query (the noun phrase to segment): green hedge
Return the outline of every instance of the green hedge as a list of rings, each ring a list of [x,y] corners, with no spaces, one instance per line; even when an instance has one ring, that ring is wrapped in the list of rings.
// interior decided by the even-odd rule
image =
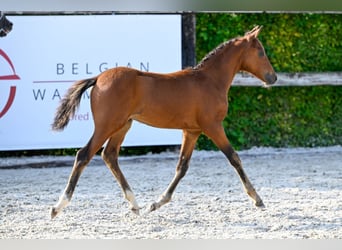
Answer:
[[[196,52],[198,61],[206,54],[222,42],[243,34],[257,25],[262,25],[263,29],[259,36],[260,41],[262,42],[273,66],[276,71],[281,72],[311,72],[342,71],[342,14],[197,14],[196,19]]]
[[[342,86],[337,87],[331,86],[311,86],[309,87],[276,87],[272,88],[242,87],[232,87],[229,94],[229,108],[228,115],[224,121],[224,126],[229,139],[234,146],[238,149],[243,149],[255,146],[292,147],[296,146],[305,147],[324,146],[342,144]],[[203,136],[199,138],[198,149],[213,149],[215,148],[211,141]]]
[[[231,87],[229,94],[229,114],[223,122],[229,139],[236,149],[243,149],[255,146],[264,146],[285,147],[302,146],[309,147],[342,144],[342,86],[321,86],[311,87],[276,87],[269,89],[254,87]],[[342,71],[342,15],[334,14],[216,14],[196,14],[196,52],[198,61],[206,54],[222,42],[234,37],[242,35],[256,25],[264,25],[259,37],[273,66],[277,72],[319,72]],[[206,137],[201,136],[197,145],[197,149],[214,149],[215,147]]]

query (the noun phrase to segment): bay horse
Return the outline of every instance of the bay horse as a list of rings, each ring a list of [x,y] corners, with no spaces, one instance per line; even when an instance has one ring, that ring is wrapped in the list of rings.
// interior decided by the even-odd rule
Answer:
[[[171,73],[163,74],[139,71],[131,68],[123,67],[112,68],[92,78],[78,81],[72,85],[63,98],[57,110],[52,126],[53,130],[64,130],[79,105],[82,94],[88,87],[93,87],[91,91],[91,107],[95,128],[92,136],[87,144],[77,152],[74,164],[65,189],[55,206],[51,210],[51,218],[57,216],[70,201],[81,173],[94,155],[108,141],[102,152],[102,158],[120,185],[124,196],[130,204],[130,208],[134,213],[139,214],[139,207],[132,190],[121,170],[118,163],[119,150],[125,136],[134,120],[159,128],[183,129],[183,136],[179,159],[174,177],[165,191],[158,200],[150,206],[149,211],[154,211],[170,201],[177,185],[187,172],[190,159],[199,135],[203,133],[212,140],[227,158],[238,174],[246,192],[254,202],[257,207],[265,207],[244,171],[238,155],[234,150],[226,136],[222,123],[228,111],[228,94],[234,75],[239,71],[245,71],[252,74],[268,85],[275,83],[277,79],[275,72],[269,61],[264,49],[257,37],[262,27],[257,26],[243,36],[232,39],[222,44],[208,54],[197,66]]]

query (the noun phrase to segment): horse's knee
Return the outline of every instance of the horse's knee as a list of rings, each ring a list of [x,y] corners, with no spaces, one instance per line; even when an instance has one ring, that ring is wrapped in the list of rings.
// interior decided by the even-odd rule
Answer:
[[[229,159],[230,163],[236,168],[240,168],[242,165],[241,161],[238,155],[235,151],[233,151],[228,159]]]
[[[226,156],[228,159],[230,163],[235,169],[238,173],[240,177],[244,184],[246,181],[246,176],[243,170],[242,163],[238,155],[232,147],[229,147],[229,149],[225,151],[223,151]]]
[[[221,149],[222,151],[225,155],[233,167],[234,166],[236,168],[240,168],[242,164],[241,165],[241,161],[238,155],[232,147],[231,145],[228,145],[228,147]]]

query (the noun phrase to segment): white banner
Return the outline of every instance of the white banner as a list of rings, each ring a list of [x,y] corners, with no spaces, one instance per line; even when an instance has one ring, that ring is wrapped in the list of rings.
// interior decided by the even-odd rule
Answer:
[[[97,16],[12,16],[8,17],[14,24],[12,32],[5,38],[0,38],[0,150],[14,150],[80,147],[84,146],[92,135],[94,126],[90,109],[89,90],[83,96],[80,108],[67,127],[63,132],[55,132],[51,130],[51,125],[55,112],[60,100],[74,81],[94,76],[109,68],[120,66],[126,66],[145,71],[166,73],[181,69],[181,17],[177,15],[101,15]],[[134,122],[124,141],[123,146],[152,145],[172,145],[181,143],[181,132],[177,130],[158,129]]]

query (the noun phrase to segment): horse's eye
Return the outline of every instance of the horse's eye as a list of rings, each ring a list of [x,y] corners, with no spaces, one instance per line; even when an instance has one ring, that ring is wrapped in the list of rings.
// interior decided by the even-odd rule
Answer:
[[[265,55],[264,51],[263,50],[259,50],[258,55],[260,57],[264,57]]]

